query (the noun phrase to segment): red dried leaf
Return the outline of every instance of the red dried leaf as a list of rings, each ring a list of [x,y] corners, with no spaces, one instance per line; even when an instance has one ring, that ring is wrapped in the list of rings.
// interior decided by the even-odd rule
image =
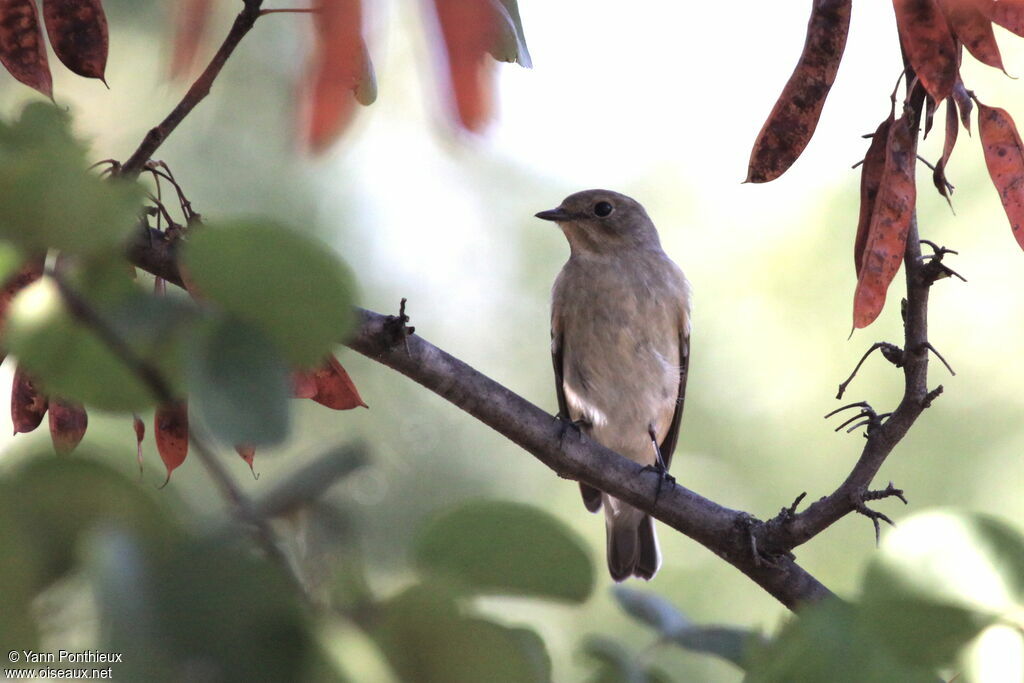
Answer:
[[[322,151],[340,135],[351,121],[356,103],[369,104],[376,98],[372,67],[362,36],[362,16],[360,0],[317,0],[318,12],[313,15],[316,39],[306,79],[305,111],[303,115],[304,136],[310,149],[315,152]]]
[[[154,430],[154,436],[159,454],[167,470],[167,478],[162,486],[168,483],[172,472],[183,463],[187,456],[189,443],[189,426],[187,402],[182,401],[175,403],[161,406],[155,411]]]
[[[761,183],[771,181],[783,174],[802,153],[814,133],[823,105],[836,76],[845,47],[850,19],[851,0],[815,0],[808,25],[803,51],[794,71],[764,124],[755,141],[748,166],[747,182]]]
[[[854,328],[863,328],[875,320],[883,308],[887,289],[902,263],[909,228],[916,201],[915,171],[916,155],[916,135],[905,114],[891,124],[887,141],[885,165],[870,225],[854,300]]]
[[[43,14],[51,46],[59,59],[68,69],[80,76],[99,79],[105,83],[104,76],[108,52],[108,25],[100,0],[43,0]]]
[[[137,462],[139,467],[140,477],[143,472],[142,445],[145,434],[145,425],[141,418],[136,413],[133,417],[133,425],[137,441]]]
[[[18,365],[13,379],[11,399],[11,412],[14,434],[31,432],[38,427],[47,411],[48,400],[38,389],[34,381]]]
[[[45,256],[41,256],[28,259],[18,270],[8,277],[0,289],[0,331],[2,331],[10,303],[19,292],[40,278],[43,272]]]
[[[238,454],[248,465],[255,479],[260,478],[254,471],[255,448],[248,445],[235,445],[235,449]]]
[[[1019,36],[1024,36],[1024,0],[1001,0],[997,2],[985,2],[982,10],[989,19]]]
[[[434,0],[434,5],[444,45],[449,77],[449,84],[458,120],[462,127],[470,131],[479,132],[491,118],[493,108],[494,66],[488,55],[497,43],[501,29],[501,18],[489,0]]]
[[[958,72],[957,48],[948,23],[933,0],[893,0],[900,39],[909,62],[929,94],[937,102],[943,100],[951,94]]]
[[[959,111],[962,124],[969,134],[971,129],[970,122],[970,117],[973,110],[973,102],[961,79],[958,77],[953,90],[953,97],[957,105]]]
[[[985,13],[986,8],[992,4],[991,0],[937,0],[955,36],[977,60],[985,64],[1005,71],[990,20]]]
[[[75,449],[85,435],[88,424],[88,417],[83,405],[75,402],[51,398],[49,402],[49,426],[52,442],[57,453],[64,455],[68,454]]]
[[[937,109],[937,103],[926,95],[925,100],[926,111],[925,109],[925,117],[924,138],[926,139],[933,125],[934,114]]]
[[[179,0],[175,5],[173,50],[169,75],[174,79],[181,79],[189,76],[193,69],[198,51],[206,34],[213,4],[212,0]]]
[[[860,212],[854,247],[855,271],[859,277],[862,265],[863,253],[867,243],[868,231],[874,212],[875,201],[878,193],[886,161],[886,150],[889,130],[894,118],[891,113],[877,128],[862,163]]]
[[[1004,109],[985,106],[978,101],[979,113],[979,128],[986,164],[993,183],[998,191],[1014,235],[1019,245],[1024,249],[1024,148],[1012,118]]]
[[[317,392],[313,400],[335,410],[344,410],[353,409],[360,406],[368,407],[362,400],[353,382],[348,374],[337,359],[333,355],[328,357],[324,364],[314,371],[314,376]]]
[[[933,182],[940,194],[949,201],[949,185],[945,173],[946,167],[958,137],[959,122],[957,116],[957,107],[953,98],[946,99],[946,120],[943,153],[933,172]]]
[[[37,90],[52,99],[52,80],[34,0],[0,0],[0,61],[15,79]]]
[[[317,386],[314,372],[300,371],[293,371],[291,375],[292,385],[292,395],[294,398],[307,399],[311,399],[315,397],[317,393]]]

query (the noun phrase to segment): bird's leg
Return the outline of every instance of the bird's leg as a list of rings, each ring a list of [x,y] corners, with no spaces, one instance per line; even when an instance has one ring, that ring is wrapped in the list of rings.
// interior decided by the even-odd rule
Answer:
[[[676,480],[668,472],[665,462],[658,443],[653,425],[649,425],[648,430],[655,456],[655,465],[648,465],[643,468],[644,471],[656,471],[659,475],[658,484],[655,495],[655,504],[657,503],[664,482],[668,482],[675,486]]]

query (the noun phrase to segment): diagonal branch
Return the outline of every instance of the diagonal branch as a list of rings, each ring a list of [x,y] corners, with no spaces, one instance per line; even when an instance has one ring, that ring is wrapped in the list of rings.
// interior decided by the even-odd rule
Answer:
[[[663,491],[654,502],[660,476],[589,439],[565,438],[564,426],[550,414],[417,335],[400,338],[394,334],[394,318],[358,308],[358,329],[347,345],[362,354],[409,377],[518,444],[563,477],[586,482],[648,512],[665,523],[701,543],[741,571],[790,609],[828,596],[831,592],[785,553],[766,561],[752,547],[752,531],[759,523],[748,513],[723,507],[680,485]],[[129,249],[129,257],[136,265],[170,282],[181,283],[173,249],[157,234],[141,232]]]

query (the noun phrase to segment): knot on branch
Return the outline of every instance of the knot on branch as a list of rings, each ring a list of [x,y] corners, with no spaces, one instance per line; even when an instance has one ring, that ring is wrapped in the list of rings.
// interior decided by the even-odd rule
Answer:
[[[769,567],[775,569],[781,569],[781,559],[795,559],[794,555],[787,549],[779,551],[761,546],[758,542],[758,535],[765,535],[771,526],[779,524],[779,516],[767,522],[762,521],[746,512],[740,512],[736,518],[736,524],[739,532],[745,536],[753,564],[757,567]],[[801,495],[790,509],[794,509],[799,501],[805,494]]]
[[[411,355],[408,344],[408,337],[415,333],[415,327],[406,325],[411,320],[406,313],[406,307],[407,299],[403,297],[400,302],[399,314],[396,316],[390,315],[385,318],[382,327],[385,345],[391,350],[400,344],[404,345],[407,355]]]
[[[932,249],[933,253],[922,257],[922,261],[926,261],[919,273],[922,283],[926,286],[930,286],[938,280],[950,277],[956,277],[964,282],[968,282],[965,278],[942,262],[944,256],[948,254],[958,255],[957,251],[937,245],[929,240],[921,239],[920,243],[928,246]]]

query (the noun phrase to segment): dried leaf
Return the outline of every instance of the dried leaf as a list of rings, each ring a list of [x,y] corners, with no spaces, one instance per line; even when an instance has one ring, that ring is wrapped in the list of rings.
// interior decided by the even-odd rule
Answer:
[[[133,425],[137,441],[137,459],[140,475],[141,476],[143,472],[142,445],[145,434],[145,424],[141,418],[135,413],[133,416]]]
[[[494,64],[486,57],[498,42],[498,34],[501,26],[500,17],[489,0],[462,0],[456,3],[449,0],[433,0],[444,46],[449,76],[449,84],[458,120],[462,127],[473,132],[480,132],[491,117],[493,105]]]
[[[815,0],[808,25],[803,51],[794,71],[764,124],[754,144],[748,167],[747,182],[763,183],[781,176],[799,157],[814,133],[823,105],[836,76],[845,47],[850,19],[851,0]]]
[[[362,400],[353,382],[348,374],[337,359],[332,354],[322,366],[313,372],[317,390],[313,400],[335,410],[349,410],[360,406],[368,407]]]
[[[890,125],[886,149],[886,160],[869,228],[854,300],[854,328],[863,328],[875,320],[884,306],[887,288],[898,271],[903,258],[908,233],[916,201],[915,171],[916,155],[916,137],[906,113]]]
[[[100,0],[43,0],[43,14],[51,46],[59,59],[68,69],[80,76],[99,79],[105,83],[104,76],[108,52],[108,25]]]
[[[14,434],[31,432],[38,427],[47,411],[48,400],[38,389],[34,381],[18,365],[13,380],[11,398],[11,412]]]
[[[376,85],[371,63],[362,35],[362,16],[360,0],[317,0],[318,11],[313,15],[316,37],[311,60],[307,73],[305,88],[303,123],[305,140],[312,151],[320,152],[332,143],[350,123],[357,102],[364,104],[372,103],[376,96]]]
[[[187,401],[159,406],[155,412],[154,426],[154,436],[159,454],[167,470],[167,478],[162,486],[168,483],[172,472],[183,463],[187,456],[189,444],[189,426]]]
[[[52,99],[52,80],[34,0],[0,0],[0,61],[15,79],[35,89]]]
[[[970,121],[970,117],[973,110],[973,102],[970,95],[959,76],[953,90],[953,96],[960,114],[962,124],[969,134],[971,130]]]
[[[933,182],[941,195],[949,199],[949,184],[945,174],[945,169],[958,137],[959,122],[957,116],[957,108],[953,97],[946,99],[946,121],[943,153],[936,165],[933,174]]]
[[[213,4],[212,0],[178,0],[175,5],[173,50],[170,69],[171,79],[182,79],[191,75],[199,49],[207,32]]]
[[[986,15],[985,10],[991,4],[991,0],[937,0],[955,36],[979,62],[1005,71],[990,20]]]
[[[254,466],[255,448],[248,445],[235,445],[235,449],[238,454],[249,466],[254,478],[259,479],[258,475],[254,471]]]
[[[1024,249],[1024,148],[1012,118],[1004,109],[985,106],[978,101],[979,115],[979,129],[986,163],[993,183],[998,191],[1014,235],[1019,245]]]
[[[87,412],[82,404],[76,402],[50,398],[49,403],[49,427],[52,441],[56,452],[62,455],[68,454],[74,450],[85,435],[88,424]]]
[[[948,23],[936,4],[935,0],[893,0],[899,34],[906,56],[928,93],[937,102],[943,100],[951,94],[958,72],[957,48]]]
[[[867,243],[868,231],[874,212],[875,201],[878,193],[886,161],[886,150],[889,130],[893,120],[893,113],[879,125],[874,134],[862,164],[861,179],[861,195],[860,212],[854,247],[855,271],[859,277],[862,265],[863,253]]]
[[[989,19],[1019,36],[1024,36],[1024,0],[1001,0],[997,2],[985,2],[982,10]]]
[[[307,399],[311,399],[315,397],[317,393],[317,386],[314,372],[310,371],[293,371],[291,375],[292,385],[292,395],[294,398]]]

